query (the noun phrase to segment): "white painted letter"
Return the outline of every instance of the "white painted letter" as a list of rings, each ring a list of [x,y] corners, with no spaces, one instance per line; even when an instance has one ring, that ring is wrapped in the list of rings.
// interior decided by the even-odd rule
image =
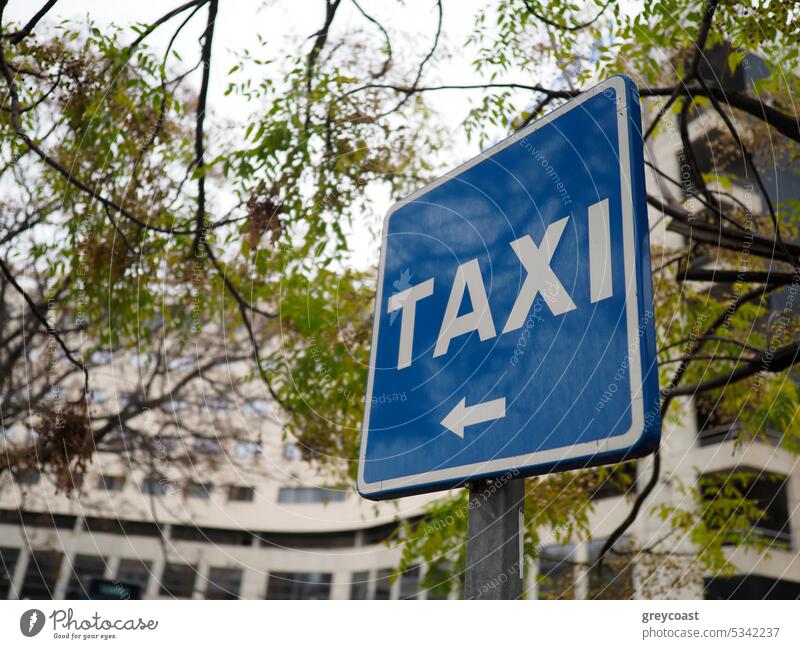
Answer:
[[[496,333],[479,265],[476,258],[459,266],[456,273],[434,352],[432,357],[437,357],[447,353],[450,342],[455,337],[477,330],[481,341],[494,337]],[[472,311],[461,316],[457,315],[463,299],[465,289],[468,290],[472,304]]]
[[[397,368],[401,369],[411,365],[416,308],[416,302],[432,295],[435,279],[431,278],[423,282],[401,292],[393,295],[389,298],[387,311],[390,313],[399,309],[402,309],[398,363]]]
[[[590,285],[591,302],[594,303],[611,297],[613,293],[612,275],[610,225],[608,199],[603,200],[590,206],[588,210]]]
[[[549,224],[539,248],[528,235],[509,243],[527,271],[527,276],[505,325],[503,333],[513,331],[522,327],[535,298],[539,292],[554,315],[559,315],[575,309],[576,306],[550,267],[550,262],[564,231],[569,216]]]

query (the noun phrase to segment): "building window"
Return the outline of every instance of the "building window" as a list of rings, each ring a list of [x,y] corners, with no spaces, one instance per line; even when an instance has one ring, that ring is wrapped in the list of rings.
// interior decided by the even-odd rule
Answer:
[[[699,478],[699,488],[705,502],[704,517],[706,524],[712,529],[718,529],[726,544],[738,544],[744,536],[754,535],[776,544],[778,549],[791,547],[791,532],[787,491],[788,481],[785,476],[756,470],[738,469],[737,471],[706,474]],[[749,521],[749,529],[736,528],[732,522],[737,520]],[[761,513],[754,511],[753,504]]]
[[[284,459],[292,461],[302,459],[302,454],[301,449],[297,446],[295,442],[291,441],[286,441],[283,445],[283,455]]]
[[[71,530],[75,527],[76,517],[71,515],[31,512],[16,510],[0,510],[0,524],[20,525],[23,527],[35,527]]]
[[[116,491],[120,491],[123,489],[125,482],[125,476],[100,475],[98,481],[98,489],[104,490],[109,492]]]
[[[538,585],[539,599],[574,599],[574,559],[573,554],[574,548],[571,544],[567,545],[556,544],[542,548],[539,555],[539,566]]]
[[[364,600],[368,599],[369,573],[366,571],[352,572],[350,592],[350,600]]]
[[[15,548],[0,547],[0,600],[9,598],[12,593],[14,572],[16,567],[19,556],[19,550]]]
[[[374,598],[377,600],[387,600],[391,599],[392,579],[393,571],[390,567],[386,569],[382,569],[377,572]]]
[[[151,478],[142,480],[141,489],[142,494],[148,495],[164,496],[167,492],[167,483],[165,479]]]
[[[194,441],[193,449],[194,448],[195,453],[207,455],[217,455],[222,453],[222,445],[218,439],[199,438]]]
[[[612,497],[631,495],[636,493],[636,462],[634,461],[612,466],[602,470],[603,480],[597,487],[591,497],[594,500]]]
[[[20,595],[20,599],[52,599],[61,569],[62,554],[56,551],[42,550],[31,553]]]
[[[196,567],[192,565],[173,563],[166,563],[164,569],[161,581],[160,593],[175,598],[191,598],[194,590],[194,582],[196,574]]]
[[[735,414],[725,413],[718,397],[707,394],[699,394],[694,397],[694,402],[697,420],[698,432],[698,442],[700,446],[707,446],[720,443],[731,439],[735,439],[739,428]]]
[[[243,410],[245,415],[249,417],[266,417],[270,416],[272,409],[269,401],[262,399],[252,399],[244,403]]]
[[[344,501],[348,495],[348,491],[317,487],[282,487],[279,489],[278,502],[285,504],[301,504],[339,502]]]
[[[257,534],[263,547],[274,547],[286,549],[325,549],[354,547],[356,543],[356,534],[352,530],[342,532],[303,532],[295,533],[265,532]]]
[[[133,558],[135,559],[121,559],[117,571],[117,582],[124,588],[129,585],[139,589],[140,594],[146,594],[151,572],[151,562]]]
[[[163,534],[157,524],[108,518],[85,517],[84,524],[85,529],[93,534],[112,534],[126,536],[140,536],[159,537]]]
[[[251,441],[238,441],[234,448],[234,453],[237,458],[247,460],[257,458],[261,453],[261,447],[258,443]]]
[[[221,398],[210,398],[205,400],[205,403],[208,409],[213,410],[225,411],[229,409],[230,405],[227,399]]]
[[[386,524],[366,529],[363,532],[364,545],[384,544],[393,537],[397,532],[399,527],[397,523],[388,523]]]
[[[182,439],[176,436],[156,435],[150,439],[149,444],[152,450],[156,455],[163,456],[172,453],[174,453],[180,449],[185,451],[185,447]]]
[[[418,566],[415,565],[410,567],[400,575],[400,599],[416,599],[418,595],[420,570]]]
[[[236,529],[198,527],[190,525],[172,525],[171,532],[171,538],[175,540],[180,540],[201,543],[210,543],[216,545],[220,545],[224,544],[231,545],[248,546],[253,544],[254,533],[244,530]]]
[[[189,482],[185,488],[185,494],[187,498],[209,499],[213,490],[213,483],[207,483]]]
[[[800,600],[800,583],[786,580],[749,574],[725,578],[706,579],[704,585],[704,597],[708,600]]]
[[[120,452],[131,451],[136,448],[136,439],[127,431],[117,429],[104,436],[101,450]],[[122,401],[125,402],[125,397],[123,396]]]
[[[331,573],[304,573],[276,572],[269,575],[268,582],[267,599],[274,600],[328,600],[330,595],[331,579]]]
[[[18,469],[13,471],[13,476],[16,483],[23,486],[33,486],[39,483],[41,479],[41,473],[36,469],[26,468],[28,469]]]
[[[233,485],[229,487],[228,496],[229,501],[238,502],[253,502],[255,495],[255,488],[251,486]]]
[[[458,585],[458,578],[453,575],[454,566],[449,560],[439,560],[428,564],[425,580],[426,585],[428,586],[427,595],[427,600],[445,600],[449,598],[451,589],[457,589]]]
[[[209,569],[208,582],[206,589],[205,598],[209,600],[234,600],[239,598],[242,578],[242,570],[234,568],[213,567]]]
[[[588,548],[589,573],[588,578],[588,599],[596,599],[615,600],[630,599],[634,596],[632,568],[629,556],[614,553],[614,548],[622,550],[628,546],[627,540],[623,536],[605,556],[602,565],[598,563],[599,552],[605,543],[605,539],[594,540],[589,543]]]
[[[66,594],[66,599],[88,599],[90,590],[90,583],[92,579],[100,579],[105,576],[106,562],[104,558],[98,556],[77,554],[72,562],[72,573]]]

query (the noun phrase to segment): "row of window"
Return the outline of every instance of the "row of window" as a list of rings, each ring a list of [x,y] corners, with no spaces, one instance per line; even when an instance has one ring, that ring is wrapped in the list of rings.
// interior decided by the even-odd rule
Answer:
[[[788,494],[789,481],[787,476],[739,466],[735,471],[722,471],[702,475],[699,480],[700,492],[707,505],[704,509],[704,517],[708,526],[723,535],[723,543],[727,545],[740,542],[743,536],[757,537],[773,544],[774,549],[790,549],[792,544],[790,510]],[[750,529],[737,529],[730,526],[729,521],[737,520],[738,516],[750,521]],[[745,504],[745,500],[757,508],[758,512],[754,512]]]
[[[241,594],[243,572],[240,568],[210,567],[206,578],[199,578],[196,565],[167,562],[160,576],[158,591],[160,595],[176,598],[190,598],[199,593],[206,599],[238,599]],[[271,572],[267,578],[266,599],[322,600],[330,598],[333,574],[322,572]],[[62,568],[63,555],[56,551],[36,551],[31,553],[18,597],[22,599],[52,599]],[[66,599],[83,599],[89,597],[93,580],[103,580],[108,569],[105,557],[77,554],[67,568],[71,572],[65,595]],[[138,597],[147,592],[153,569],[152,563],[144,560],[124,558],[120,560],[112,583],[120,590],[123,599]],[[378,570],[372,581],[368,571],[353,573],[350,595],[352,599],[390,599],[392,595],[392,569]],[[20,552],[17,548],[0,548],[0,599],[6,599],[11,593],[13,576]],[[419,570],[415,565],[400,576],[398,595],[404,599],[416,598],[418,594]]]
[[[607,556],[601,565],[596,562],[605,539],[589,541],[588,548],[588,590],[585,596],[590,599],[630,599],[634,594],[632,566],[627,558],[611,555]],[[539,569],[538,592],[539,599],[574,599],[576,583],[575,548],[574,544],[546,546],[539,551]]]
[[[701,447],[713,445],[737,439],[741,430],[741,425],[736,412],[729,412],[722,408],[718,398],[708,393],[694,395],[694,403],[697,420],[698,443]],[[761,431],[760,439],[773,444],[779,445],[783,435],[782,431],[766,428]]]
[[[278,502],[284,504],[301,504],[341,502],[347,499],[349,492],[345,490],[310,486],[280,487],[278,494]],[[636,493],[636,462],[630,462],[614,467],[604,481],[592,495],[593,500]],[[165,495],[170,491],[170,483],[163,479],[149,478],[142,481],[140,488],[143,494],[160,496]],[[189,498],[209,499],[216,487],[211,483],[189,482],[184,488],[184,495]],[[227,500],[235,502],[253,502],[255,495],[255,488],[251,486],[232,485],[227,487]],[[117,475],[102,475],[98,477],[97,488],[109,492],[117,492],[122,490],[126,483],[126,477]],[[38,484],[41,476],[37,470],[15,471],[15,479],[19,484],[30,485]]]
[[[300,486],[298,487],[280,487],[278,494],[278,502],[284,504],[301,504],[341,502],[347,499],[349,491],[324,487]],[[217,487],[208,481],[203,483],[191,481],[184,486],[183,493],[188,498],[209,499]],[[141,482],[140,489],[144,495],[164,496],[170,492],[170,482],[164,479],[154,478],[146,478]],[[255,498],[255,487],[246,485],[230,485],[225,488],[227,492],[227,500],[231,502],[253,502]],[[97,488],[109,492],[121,492],[126,484],[126,477],[121,475],[103,475],[98,476]],[[16,482],[21,485],[32,486],[40,482],[41,474],[35,470],[18,470],[13,473]]]
[[[242,576],[241,568],[211,567],[205,580],[197,579],[197,566],[177,563],[166,563],[160,577],[159,594],[176,598],[191,598],[195,593],[195,588],[207,599],[235,599],[239,598]],[[31,553],[18,595],[19,599],[52,599],[62,568],[63,555],[56,551],[37,550]],[[105,578],[107,563],[105,557],[77,554],[68,568],[71,573],[65,595],[66,599],[83,599],[88,597],[92,581]],[[137,597],[146,591],[152,574],[152,564],[147,560],[120,558],[114,585],[129,596],[122,599]],[[12,586],[12,578],[19,556],[18,548],[0,548],[0,599],[8,598]]]
[[[160,454],[175,454],[192,452],[198,455],[225,455],[225,446],[222,439],[201,437],[189,439],[176,436],[160,436],[149,441]],[[103,440],[101,450],[120,452],[130,451],[146,442],[140,438],[124,431],[117,430],[106,436]],[[239,440],[234,443],[232,449],[232,456],[240,460],[250,460],[260,457],[263,451],[262,445],[258,442],[246,440]],[[282,448],[282,455],[284,459],[292,461],[302,458],[302,451],[294,441],[285,441]]]
[[[200,456],[226,455],[226,440],[215,437],[197,437],[161,436],[150,438],[143,438],[128,431],[117,429],[106,435],[101,442],[98,450],[122,453],[149,445],[158,455],[171,454],[183,454],[194,453]],[[261,456],[263,448],[260,442],[245,440],[239,440],[232,443],[230,450],[231,456],[239,460],[252,460]],[[293,440],[283,442],[282,455],[285,460],[294,461],[301,459],[303,455],[302,450]],[[28,429],[27,434],[28,441],[34,441],[39,435],[34,429]],[[2,430],[0,437],[6,437],[7,430]]]
[[[196,593],[207,599],[239,599],[244,573],[239,568],[211,567],[205,578],[200,578],[194,565],[166,562],[160,577],[158,591],[159,595],[177,598],[192,598]],[[707,579],[705,583],[705,597],[712,599],[796,599],[800,597],[800,584],[756,575],[742,575],[728,578]],[[576,577],[573,559],[574,545],[557,545],[544,548],[539,555],[539,599],[573,599],[576,594]],[[629,563],[609,557],[600,567],[594,563],[602,540],[589,544],[588,599],[629,599],[633,594],[632,571]],[[331,596],[332,574],[323,572],[271,572],[267,578],[266,598],[276,600],[327,600]],[[22,599],[48,599],[53,597],[62,568],[63,556],[57,551],[33,551],[30,556],[18,596]],[[78,554],[73,559],[65,595],[68,600],[86,598],[91,591],[93,580],[104,580],[107,564],[104,557]],[[145,594],[153,574],[151,562],[138,559],[121,558],[113,583],[116,598],[135,598]],[[352,573],[349,596],[355,600],[371,599],[386,600],[393,598],[393,570],[387,567],[373,574],[365,571]],[[11,593],[13,577],[20,553],[18,549],[0,547],[0,599],[6,599]],[[398,576],[396,596],[401,599],[416,599],[419,595],[420,570],[417,565]],[[447,597],[447,589],[433,588],[426,593],[429,600]]]
[[[211,482],[201,483],[192,481],[187,483],[182,492],[188,498],[209,499],[216,488]],[[255,487],[242,485],[230,485],[226,487],[227,493],[227,501],[232,502],[253,502],[255,498]],[[142,481],[140,488],[142,493],[146,495],[162,496],[168,494],[170,490],[170,483],[166,480],[154,478],[149,478]],[[124,488],[125,478],[121,476],[101,476],[98,487],[107,491],[120,491]]]
[[[138,521],[106,517],[87,517],[82,518],[82,528],[92,534],[111,534],[125,536],[143,536],[157,538],[164,536],[172,540],[225,545],[246,546],[301,550],[344,548],[385,543],[397,530],[397,523],[389,523],[360,530],[349,530],[330,532],[275,532],[172,524],[167,528],[152,522]],[[0,510],[0,524],[36,528],[74,530],[78,521],[77,516],[18,510]]]

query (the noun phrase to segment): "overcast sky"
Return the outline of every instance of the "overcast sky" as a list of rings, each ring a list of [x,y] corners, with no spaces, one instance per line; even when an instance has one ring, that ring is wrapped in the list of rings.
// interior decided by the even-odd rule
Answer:
[[[277,57],[316,31],[322,24],[324,10],[322,0],[226,0],[220,3],[213,43],[213,62],[209,102],[211,114],[246,121],[253,107],[235,95],[224,96],[228,70],[238,61],[238,53],[246,48],[263,53],[258,44],[258,34],[268,42],[266,56]],[[452,54],[449,58],[438,61],[426,78],[426,82],[472,83],[479,80],[471,67],[472,53],[464,49],[464,42],[473,27],[476,10],[485,3],[475,0],[445,3],[441,50]],[[49,22],[66,19],[85,22],[87,15],[99,26],[112,24],[128,26],[135,22],[150,23],[178,4],[181,0],[60,0],[48,17]],[[431,46],[436,22],[435,2],[431,0],[407,0],[404,6],[383,0],[362,0],[361,5],[384,24],[407,50],[421,59]],[[477,143],[469,144],[459,127],[470,107],[467,94],[461,91],[447,91],[428,94],[428,99],[452,131],[452,141],[448,147],[448,167],[454,167],[478,152]],[[378,256],[377,232],[382,214],[389,208],[391,200],[387,197],[376,197],[379,204],[367,227],[360,219],[352,234],[356,253],[353,258],[359,266],[375,264]],[[196,61],[199,55],[198,39],[205,24],[205,12],[201,9],[184,31],[176,47],[187,63]],[[334,24],[341,30],[355,25],[368,32],[374,29],[357,13],[352,4],[344,2]],[[40,3],[29,0],[10,0],[5,17],[20,22],[26,22]],[[180,18],[175,20],[148,38],[148,42],[156,51],[164,48]],[[131,29],[130,41],[136,36]]]

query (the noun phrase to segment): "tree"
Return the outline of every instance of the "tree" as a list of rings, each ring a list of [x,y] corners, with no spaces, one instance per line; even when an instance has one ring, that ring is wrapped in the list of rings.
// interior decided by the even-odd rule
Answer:
[[[343,481],[355,475],[374,286],[372,273],[347,270],[348,225],[374,206],[376,190],[399,196],[435,176],[435,154],[443,144],[425,97],[436,92],[463,92],[476,102],[463,127],[477,145],[523,126],[605,75],[625,71],[638,82],[645,105],[647,143],[656,136],[678,138],[686,172],[678,178],[648,149],[653,180],[648,201],[662,215],[655,232],[670,230],[686,237],[678,244],[654,235],[656,309],[664,416],[682,417],[680,397],[708,394],[714,411],[739,419],[741,440],[780,429],[784,446],[796,453],[798,393],[789,375],[798,353],[797,319],[792,308],[775,318],[767,306],[771,295],[792,296],[800,277],[794,203],[776,201],[778,179],[764,175],[765,161],[792,161],[800,129],[791,101],[799,50],[797,13],[785,3],[676,0],[649,2],[632,15],[614,1],[486,0],[467,45],[479,83],[428,84],[440,62],[444,3],[432,2],[430,46],[420,53],[360,1],[323,0],[318,31],[278,62],[248,52],[228,74],[229,90],[251,103],[255,114],[244,128],[209,116],[208,98],[215,19],[226,3],[197,0],[178,5],[153,23],[136,25],[136,34],[47,21],[58,2],[50,0],[23,25],[10,25],[2,17],[7,2],[0,0],[0,73],[4,86],[0,130],[5,196],[0,244],[3,425],[38,431],[6,449],[0,471],[34,464],[65,477],[79,472],[116,429],[151,433],[143,420],[157,410],[168,417],[174,392],[206,383],[235,356],[248,366],[241,379],[263,387],[281,407],[285,432],[296,437],[308,459],[337,469]],[[709,502],[707,486],[686,485],[690,507],[660,509],[674,537],[692,538],[695,548],[687,557],[668,549],[665,539],[623,548],[617,544],[662,478],[657,453],[652,474],[631,504],[630,516],[603,546],[598,557],[683,561],[720,575],[731,569],[721,547],[730,541],[768,551],[762,539],[741,533],[741,527],[763,514],[743,489],[727,481]],[[608,479],[627,486],[624,472],[600,468],[527,481],[526,550],[532,559],[538,552],[540,530],[549,526],[560,540],[589,537],[590,495]],[[463,493],[436,503],[424,523],[405,528],[405,565],[422,557],[431,565],[426,578],[448,588],[463,546]],[[98,412],[92,402],[92,378],[103,353],[142,351],[149,377],[117,412]],[[714,152],[728,156],[717,168],[705,168],[689,127],[694,117],[716,115],[720,126]],[[750,87],[731,91],[716,62],[722,55],[731,75],[748,62],[748,53],[759,54],[767,72]],[[191,20],[205,24],[195,67],[183,63],[174,46]],[[764,209],[745,203],[729,189],[734,170],[747,178]],[[169,373],[169,355],[201,356],[212,365],[194,363],[179,378]],[[160,53],[146,47],[155,30],[170,30],[169,45]],[[728,510],[738,515],[735,527],[713,513]],[[555,83],[539,78],[542,70],[556,70]],[[346,10],[359,19],[355,25],[339,21]]]
[[[233,403],[280,397],[273,388],[276,344],[296,316],[291,310],[309,283],[354,291],[365,278],[333,271],[347,252],[346,226],[358,209],[369,209],[369,193],[379,186],[393,195],[406,191],[425,167],[411,154],[415,148],[431,148],[419,102],[403,106],[372,91],[346,98],[354,74],[373,79],[377,75],[359,55],[365,44],[358,34],[348,35],[343,47],[327,48],[328,28],[340,2],[326,4],[326,21],[307,50],[271,63],[243,52],[240,65],[227,72],[228,92],[243,95],[255,112],[244,126],[210,114],[208,103],[217,0],[199,0],[179,4],[152,23],[108,30],[91,23],[52,22],[57,2],[46,2],[25,24],[15,26],[2,18],[7,2],[0,2],[0,74],[3,84],[0,142],[4,196],[0,240],[0,288],[2,299],[0,362],[4,448],[0,472],[39,469],[54,476],[60,489],[73,490],[95,451],[121,448],[138,462],[152,463],[156,436],[179,437],[171,463],[178,463],[196,439],[219,433],[197,423],[209,410],[204,400],[220,394]],[[109,390],[102,377],[122,363],[139,375],[135,390],[101,402],[98,394]],[[185,64],[176,47],[195,20],[203,25],[196,62]],[[146,45],[157,30],[170,30],[168,45],[159,52]],[[323,313],[306,327],[313,332],[326,326]],[[252,435],[227,431],[221,435],[249,439]]]

